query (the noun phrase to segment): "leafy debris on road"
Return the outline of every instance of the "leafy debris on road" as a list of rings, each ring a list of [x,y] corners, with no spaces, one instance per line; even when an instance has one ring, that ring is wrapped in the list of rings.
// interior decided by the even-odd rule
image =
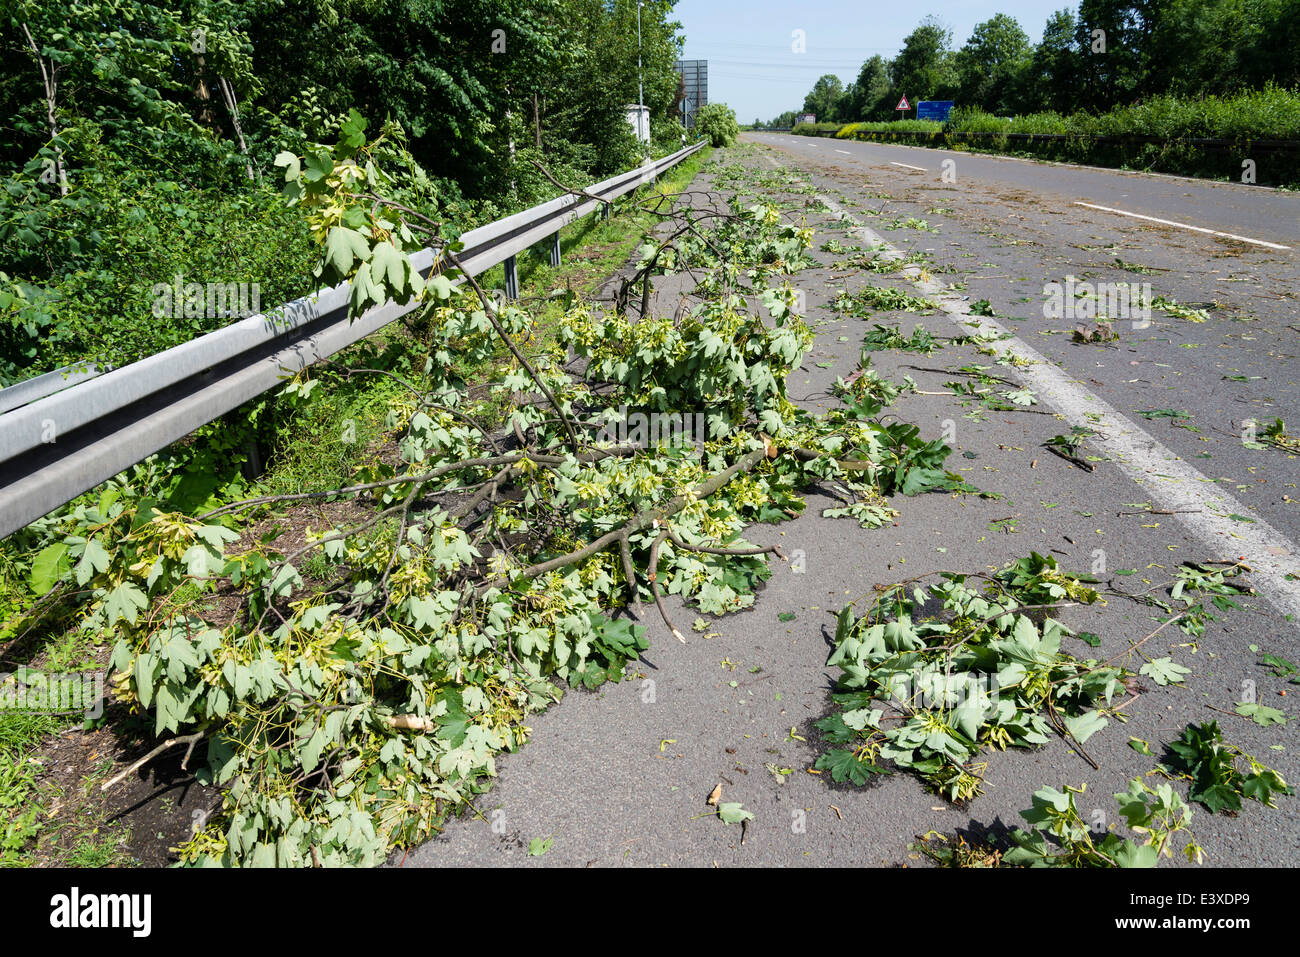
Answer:
[[[1188,725],[1178,740],[1169,745],[1174,757],[1170,768],[1190,781],[1189,797],[1207,807],[1212,813],[1240,811],[1242,797],[1249,798],[1270,807],[1275,807],[1272,801],[1273,794],[1292,795],[1294,791],[1277,772],[1224,740],[1216,720],[1198,725]],[[1245,774],[1236,767],[1238,759],[1244,759],[1249,770]]]

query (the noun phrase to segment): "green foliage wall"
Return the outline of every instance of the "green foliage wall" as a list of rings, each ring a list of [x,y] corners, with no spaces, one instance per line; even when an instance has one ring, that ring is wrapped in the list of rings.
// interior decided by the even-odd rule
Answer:
[[[640,74],[654,127],[672,133],[680,44],[673,0],[653,0],[640,7],[642,71],[638,73],[635,0],[284,0],[2,0],[0,9],[0,253],[0,387],[80,359],[124,363],[223,325],[229,317],[154,315],[155,283],[258,283],[263,308],[308,292],[315,255],[307,231],[279,198],[274,156],[336,139],[349,111],[391,122],[411,160],[404,174],[419,187],[419,208],[462,229],[552,197],[557,190],[531,162],[540,161],[563,181],[581,185],[639,163],[639,146],[627,128],[623,106],[637,101]]]

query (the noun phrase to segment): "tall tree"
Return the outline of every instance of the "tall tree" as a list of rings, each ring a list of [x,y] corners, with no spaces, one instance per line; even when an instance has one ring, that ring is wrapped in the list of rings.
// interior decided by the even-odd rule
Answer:
[[[952,35],[950,30],[933,16],[925,18],[917,28],[905,39],[903,48],[891,64],[892,95],[904,95],[914,102],[921,99],[946,99],[955,92],[956,79],[951,48]]]
[[[816,115],[818,121],[835,121],[837,114],[837,105],[844,91],[843,83],[837,75],[827,74],[819,78],[805,98],[803,105],[804,112],[810,112]]]
[[[1148,41],[1143,88],[1149,92],[1169,92],[1181,94],[1227,93],[1246,88],[1259,88],[1270,82],[1289,88],[1300,82],[1300,0],[1171,0],[1163,9]]]
[[[857,79],[853,85],[853,97],[848,106],[849,115],[846,119],[855,120],[887,119],[893,103],[885,103],[891,91],[891,83],[889,73],[889,62],[877,54],[864,62]]]
[[[1021,99],[1021,91],[1030,62],[1031,50],[1028,37],[1014,17],[999,13],[990,19],[977,25],[968,41],[954,58],[959,84],[958,98],[963,106],[977,106],[984,110],[1002,114],[1014,112]]]
[[[1067,8],[1053,13],[1047,20],[1042,41],[1034,50],[1026,82],[1022,92],[1022,105],[1025,110],[1045,109],[1065,113],[1077,108],[1080,79],[1080,55],[1076,39],[1077,25],[1073,12]]]
[[[1101,110],[1136,100],[1143,84],[1143,42],[1152,29],[1148,3],[1143,0],[1081,0],[1076,28],[1076,39],[1080,52],[1082,105]]]

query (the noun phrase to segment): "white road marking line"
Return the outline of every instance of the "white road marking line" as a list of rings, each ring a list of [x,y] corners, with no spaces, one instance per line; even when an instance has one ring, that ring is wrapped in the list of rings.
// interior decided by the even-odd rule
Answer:
[[[1079,201],[1073,204],[1094,209],[1202,233],[1236,240],[1279,250],[1288,250],[1292,247],[1211,229],[1144,215],[1113,208]]]
[[[850,151],[848,151],[836,148],[835,151],[846,155],[852,155]]]
[[[1230,514],[1249,515],[1250,510],[1109,404],[1074,381],[1063,370],[1013,335],[993,318],[971,316],[968,303],[945,291],[941,282],[919,279],[920,267],[913,266],[903,270],[923,293],[937,301],[956,322],[978,322],[982,329],[1010,337],[988,344],[996,351],[1032,363],[1026,368],[1013,368],[1013,374],[1038,393],[1040,401],[1057,409],[1069,424],[1094,430],[1090,440],[1127,476],[1142,487],[1159,507],[1184,510],[1191,505],[1201,505],[1202,512],[1181,511],[1174,517],[1200,541],[1224,557],[1245,556],[1252,569],[1251,581],[1271,604],[1300,623],[1300,583],[1286,578],[1297,571],[1299,548],[1257,514],[1252,525],[1229,519]],[[817,195],[833,214],[851,225],[862,238],[880,248],[882,257],[902,260],[905,255],[827,196]]]
[[[929,171],[925,168],[908,164],[890,161],[891,165],[903,167],[914,170],[923,171]]]

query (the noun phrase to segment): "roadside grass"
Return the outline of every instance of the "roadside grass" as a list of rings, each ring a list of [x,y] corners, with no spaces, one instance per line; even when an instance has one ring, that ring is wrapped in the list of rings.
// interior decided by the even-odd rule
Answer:
[[[0,709],[0,867],[26,866],[32,862],[28,852],[39,834],[44,806],[37,784],[37,767],[30,760],[48,734],[57,731],[60,725],[51,715]]]

